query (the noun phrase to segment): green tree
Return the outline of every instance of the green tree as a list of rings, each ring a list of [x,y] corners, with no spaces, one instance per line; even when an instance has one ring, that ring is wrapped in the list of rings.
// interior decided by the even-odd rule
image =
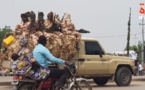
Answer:
[[[138,45],[135,45],[129,46],[129,50],[134,50],[134,48],[137,48],[138,56],[139,63],[142,59],[142,44],[140,40],[138,43]],[[127,50],[127,46],[126,48],[123,50]]]
[[[9,28],[11,27],[10,26],[6,26],[0,30],[0,47],[1,49],[1,45],[3,41],[3,39],[4,37],[7,32],[11,32],[13,30]]]

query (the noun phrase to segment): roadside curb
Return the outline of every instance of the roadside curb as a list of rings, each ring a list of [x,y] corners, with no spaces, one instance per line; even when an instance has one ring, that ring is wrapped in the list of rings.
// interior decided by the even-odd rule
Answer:
[[[0,82],[0,86],[7,85],[11,85],[11,82]]]
[[[145,76],[133,76],[132,79],[132,81],[145,81]],[[90,79],[86,81],[90,82],[88,83],[94,83],[93,79]],[[116,81],[111,80],[107,81],[110,83],[114,83]]]

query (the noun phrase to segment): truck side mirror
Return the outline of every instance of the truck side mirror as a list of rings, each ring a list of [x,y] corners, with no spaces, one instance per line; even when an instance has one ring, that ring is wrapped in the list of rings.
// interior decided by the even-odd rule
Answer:
[[[99,52],[100,57],[104,57],[102,55],[102,51],[99,51]]]
[[[103,57],[101,53],[100,52],[100,57]]]
[[[102,51],[95,51],[96,56],[97,55],[101,55],[99,56],[102,57]]]

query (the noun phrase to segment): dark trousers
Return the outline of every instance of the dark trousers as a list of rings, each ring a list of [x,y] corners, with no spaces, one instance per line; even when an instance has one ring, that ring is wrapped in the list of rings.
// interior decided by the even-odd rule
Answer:
[[[138,60],[135,60],[135,66],[137,67]]]
[[[142,71],[139,71],[139,76],[142,76]]]
[[[58,78],[59,79],[57,84],[59,85],[57,86],[61,86],[60,87],[64,85],[66,83],[67,75],[66,71],[64,69],[50,68],[49,67],[50,73],[48,78]]]

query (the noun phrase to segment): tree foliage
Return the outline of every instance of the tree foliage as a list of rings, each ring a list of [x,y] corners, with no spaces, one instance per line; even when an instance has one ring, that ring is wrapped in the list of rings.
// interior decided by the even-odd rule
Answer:
[[[3,39],[4,37],[7,32],[11,32],[13,30],[9,28],[11,27],[9,26],[5,26],[4,28],[0,29],[0,47],[1,49],[1,45],[3,41]]]
[[[140,40],[138,43],[138,45],[135,45],[129,46],[129,50],[134,50],[134,48],[137,48],[138,56],[138,60],[141,61],[142,59],[142,44]],[[127,50],[127,48],[126,48],[123,50]]]

